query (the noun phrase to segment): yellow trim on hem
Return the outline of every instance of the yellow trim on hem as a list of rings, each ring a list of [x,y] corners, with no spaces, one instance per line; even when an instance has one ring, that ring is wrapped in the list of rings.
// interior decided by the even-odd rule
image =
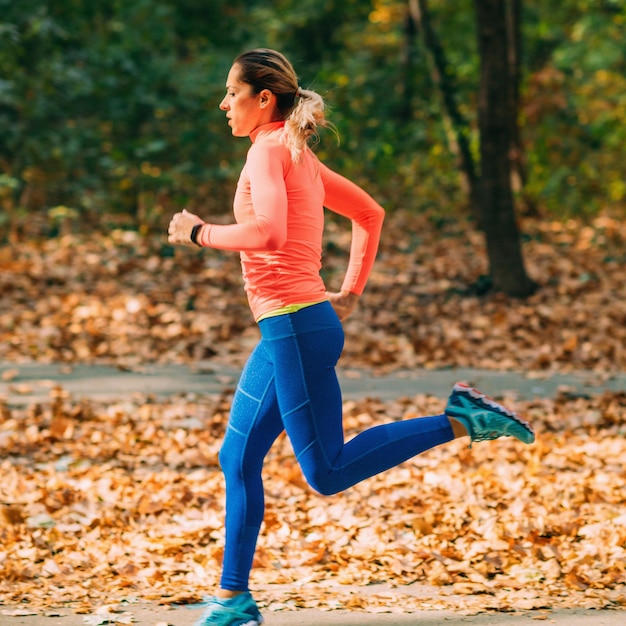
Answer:
[[[319,301],[287,305],[263,314],[255,321],[258,323],[264,319],[297,312],[305,308],[327,301],[327,299]]]

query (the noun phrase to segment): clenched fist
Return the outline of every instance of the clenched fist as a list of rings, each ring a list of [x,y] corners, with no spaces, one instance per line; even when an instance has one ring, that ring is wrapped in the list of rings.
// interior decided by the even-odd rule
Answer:
[[[201,218],[185,209],[173,215],[168,228],[168,241],[171,243],[189,245],[195,245],[191,240],[191,233],[194,226],[205,223]]]

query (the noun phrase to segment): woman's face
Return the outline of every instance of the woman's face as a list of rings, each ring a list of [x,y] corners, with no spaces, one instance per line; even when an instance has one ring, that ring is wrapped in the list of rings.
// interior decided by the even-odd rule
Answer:
[[[219,106],[225,112],[234,137],[246,137],[259,126],[272,121],[273,107],[274,100],[271,93],[267,90],[263,90],[260,94],[252,94],[252,86],[239,80],[240,68],[236,63],[229,72],[226,83],[226,94]]]

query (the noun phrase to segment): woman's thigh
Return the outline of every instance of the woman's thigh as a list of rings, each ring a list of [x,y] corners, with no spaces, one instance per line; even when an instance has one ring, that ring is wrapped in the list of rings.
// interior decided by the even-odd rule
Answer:
[[[322,454],[326,462],[332,462],[343,446],[342,401],[340,388],[335,369],[343,347],[344,336],[341,324],[329,305],[325,307],[318,305],[276,320],[269,333],[266,328],[263,336],[267,346],[267,351],[274,364],[277,400],[284,425],[297,457],[301,460],[301,454],[315,445],[318,454]]]

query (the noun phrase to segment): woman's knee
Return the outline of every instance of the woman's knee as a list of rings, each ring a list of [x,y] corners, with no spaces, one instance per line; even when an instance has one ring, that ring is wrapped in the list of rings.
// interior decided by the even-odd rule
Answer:
[[[243,465],[245,458],[243,447],[241,446],[236,437],[231,437],[227,434],[219,451],[218,460],[223,474],[227,477],[243,477]]]
[[[322,495],[327,496],[333,495],[342,490],[337,487],[337,480],[333,473],[331,468],[316,465],[314,466],[301,464],[301,468],[304,476],[308,484],[316,491]]]
[[[263,465],[263,458],[246,450],[244,446],[238,441],[236,437],[231,438],[227,436],[224,441],[218,454],[218,459],[222,472],[227,480],[244,482],[250,479],[255,479],[261,474]]]

